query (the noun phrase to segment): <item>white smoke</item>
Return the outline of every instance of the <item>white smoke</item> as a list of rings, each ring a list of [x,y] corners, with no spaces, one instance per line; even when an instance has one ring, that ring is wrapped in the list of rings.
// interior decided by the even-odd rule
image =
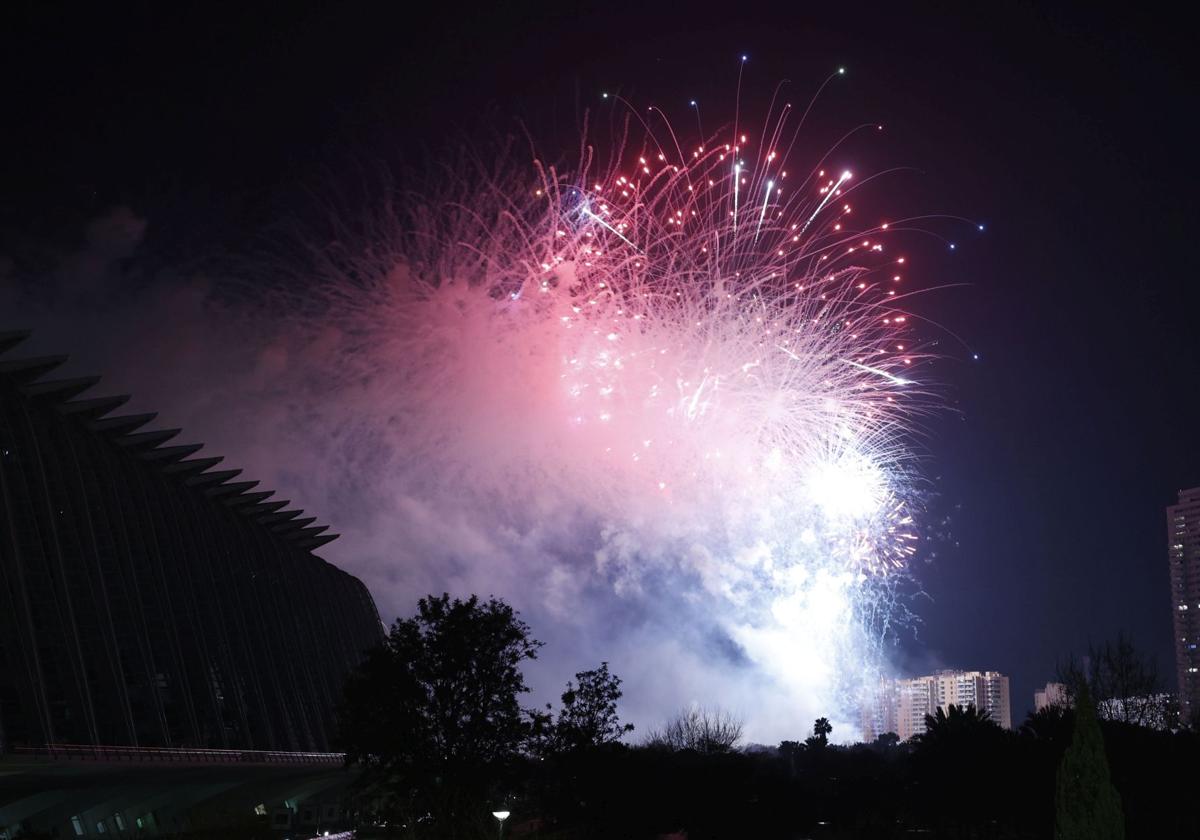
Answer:
[[[495,595],[515,605],[547,645],[528,673],[540,700],[549,699],[575,671],[606,661],[625,681],[624,715],[645,731],[682,704],[718,705],[744,717],[749,741],[802,737],[816,716],[830,717],[842,735],[856,731],[851,693],[876,674],[882,613],[906,548],[905,466],[897,432],[904,419],[879,352],[878,309],[848,290],[868,272],[858,268],[801,272],[773,254],[801,206],[783,206],[765,234],[734,234],[720,263],[700,254],[725,222],[721,206],[683,235],[648,224],[680,199],[681,178],[669,174],[640,210],[596,224],[569,181],[543,171],[537,200],[521,181],[475,185],[474,204],[433,200],[383,212],[365,230],[306,240],[303,259],[265,266],[266,284],[138,276],[126,264],[146,224],[122,209],[91,225],[86,248],[64,260],[49,290],[9,271],[0,282],[0,326],[38,326],[40,350],[76,353],[75,369],[103,373],[210,449],[343,534],[321,554],[365,581],[386,619],[411,614],[418,597],[431,592]],[[822,296],[771,280],[778,273],[824,289]]]

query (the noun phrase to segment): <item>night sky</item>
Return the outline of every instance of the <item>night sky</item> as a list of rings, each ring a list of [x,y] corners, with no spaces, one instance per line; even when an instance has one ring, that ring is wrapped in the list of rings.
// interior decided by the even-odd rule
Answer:
[[[1196,249],[1196,96],[1186,27],[1127,8],[1114,17],[1092,5],[1045,11],[1024,5],[986,12],[930,4],[918,12],[788,4],[758,11],[700,4],[512,4],[476,11],[457,3],[417,12],[353,10],[253,11],[201,7],[150,14],[7,8],[0,28],[3,98],[0,222],[0,286],[54,254],[78,249],[85,223],[118,205],[148,220],[139,260],[170,266],[251,248],[285,212],[303,215],[307,200],[330,184],[350,185],[386,168],[414,167],[447,146],[525,125],[541,145],[573,146],[581,109],[597,106],[600,91],[619,91],[688,119],[687,99],[724,104],[732,96],[740,54],[748,53],[742,106],[759,109],[782,78],[801,101],[838,65],[848,69],[821,100],[806,141],[817,152],[860,121],[882,123],[884,134],[853,150],[862,170],[908,167],[875,193],[878,205],[957,214],[987,223],[986,234],[953,224],[937,227],[959,245],[953,254],[935,239],[918,248],[920,283],[944,288],[915,302],[945,358],[934,369],[948,407],[921,430],[931,540],[916,571],[928,597],[914,604],[923,622],[902,644],[902,661],[913,671],[933,666],[995,669],[1012,675],[1014,719],[1032,704],[1033,688],[1053,677],[1055,660],[1126,629],[1156,659],[1169,686],[1174,684],[1163,510],[1178,489],[1200,484],[1200,298]],[[90,353],[64,324],[53,348],[87,362]],[[0,294],[0,330],[31,322]]]

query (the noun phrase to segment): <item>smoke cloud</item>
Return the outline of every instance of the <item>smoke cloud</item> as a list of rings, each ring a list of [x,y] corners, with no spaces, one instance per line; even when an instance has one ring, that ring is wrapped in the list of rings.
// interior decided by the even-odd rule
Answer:
[[[408,615],[426,593],[496,595],[515,605],[547,646],[527,673],[538,703],[551,700],[573,674],[606,659],[626,683],[622,714],[644,732],[684,704],[718,705],[745,719],[748,741],[801,738],[817,715],[830,717],[844,738],[858,734],[847,686],[861,686],[875,676],[886,617],[893,584],[869,583],[870,566],[892,549],[863,540],[894,541],[903,518],[898,452],[878,409],[886,395],[868,374],[842,362],[845,335],[804,327],[828,306],[765,296],[750,308],[721,302],[722,287],[664,305],[637,299],[651,286],[636,255],[594,265],[597,233],[608,237],[599,251],[620,249],[615,230],[580,224],[560,236],[521,207],[460,208],[458,219],[416,225],[425,240],[413,239],[412,216],[384,213],[367,229],[310,240],[296,261],[269,263],[243,275],[148,267],[138,249],[152,221],[117,207],[87,225],[82,246],[39,271],[0,261],[0,328],[33,327],[37,351],[72,353],[72,372],[104,374],[101,390],[134,394],[133,410],[150,410],[207,448],[343,535],[320,553],[367,583],[385,620]],[[747,319],[766,316],[776,337],[771,346]],[[689,277],[689,266],[674,262],[668,271]]]

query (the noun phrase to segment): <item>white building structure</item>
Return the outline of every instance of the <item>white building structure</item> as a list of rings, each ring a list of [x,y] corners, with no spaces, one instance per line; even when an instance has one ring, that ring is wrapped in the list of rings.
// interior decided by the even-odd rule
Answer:
[[[1034,712],[1039,712],[1045,708],[1053,706],[1066,707],[1069,703],[1066,691],[1066,687],[1063,683],[1053,682],[1048,682],[1044,688],[1035,691],[1034,700]]]
[[[864,740],[871,741],[887,730],[879,728],[894,723],[896,733],[903,742],[925,732],[925,716],[934,714],[939,707],[946,713],[951,705],[974,706],[982,712],[987,712],[993,721],[1003,728],[1012,729],[1009,677],[994,671],[969,671],[946,669],[924,676],[882,681],[876,693],[863,705],[871,711],[863,716]]]

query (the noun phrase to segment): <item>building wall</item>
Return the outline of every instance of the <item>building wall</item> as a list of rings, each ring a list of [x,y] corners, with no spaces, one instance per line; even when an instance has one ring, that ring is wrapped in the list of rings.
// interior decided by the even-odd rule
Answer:
[[[229,483],[234,474],[206,472],[213,460],[183,461],[196,447],[163,447],[163,436],[129,431],[138,421],[108,417],[102,401],[68,400],[81,390],[76,383],[44,384],[45,364],[11,360],[0,356],[0,752],[22,744],[64,743],[300,750],[328,750],[333,738],[333,709],[347,671],[383,634],[373,601],[361,582],[312,554],[311,548],[323,541],[310,521],[281,510],[245,484]]]
[[[932,714],[937,705],[932,680],[926,676],[897,681],[898,710],[897,714],[898,734],[901,740],[905,741],[925,731],[925,715]]]
[[[870,717],[870,722],[877,720],[894,720],[896,732],[903,741],[926,731],[925,716],[934,714],[939,707],[946,711],[950,705],[967,706],[972,705],[981,711],[986,711],[997,724],[1008,730],[1012,727],[1008,677],[997,672],[991,672],[942,670],[930,675],[898,680],[885,680],[867,704],[873,707],[888,703],[893,704],[894,710],[890,715],[876,710]],[[871,741],[881,733],[864,725],[864,737]]]
[[[1052,706],[1064,707],[1069,705],[1064,684],[1055,682],[1048,682],[1044,688],[1035,691],[1034,704],[1035,713]]]
[[[893,679],[880,679],[872,694],[862,706],[861,719],[862,737],[865,742],[870,743],[884,733],[898,733],[899,729],[898,715],[899,711],[897,684]]]
[[[1167,508],[1167,534],[1177,679],[1181,719],[1185,722],[1193,721],[1200,711],[1200,600],[1200,488],[1179,491],[1177,504]]]
[[[986,711],[997,724],[1008,730],[1012,727],[1008,677],[993,671],[938,671],[933,678],[937,685],[938,705],[945,710],[950,705],[968,706],[972,705],[981,711]]]

